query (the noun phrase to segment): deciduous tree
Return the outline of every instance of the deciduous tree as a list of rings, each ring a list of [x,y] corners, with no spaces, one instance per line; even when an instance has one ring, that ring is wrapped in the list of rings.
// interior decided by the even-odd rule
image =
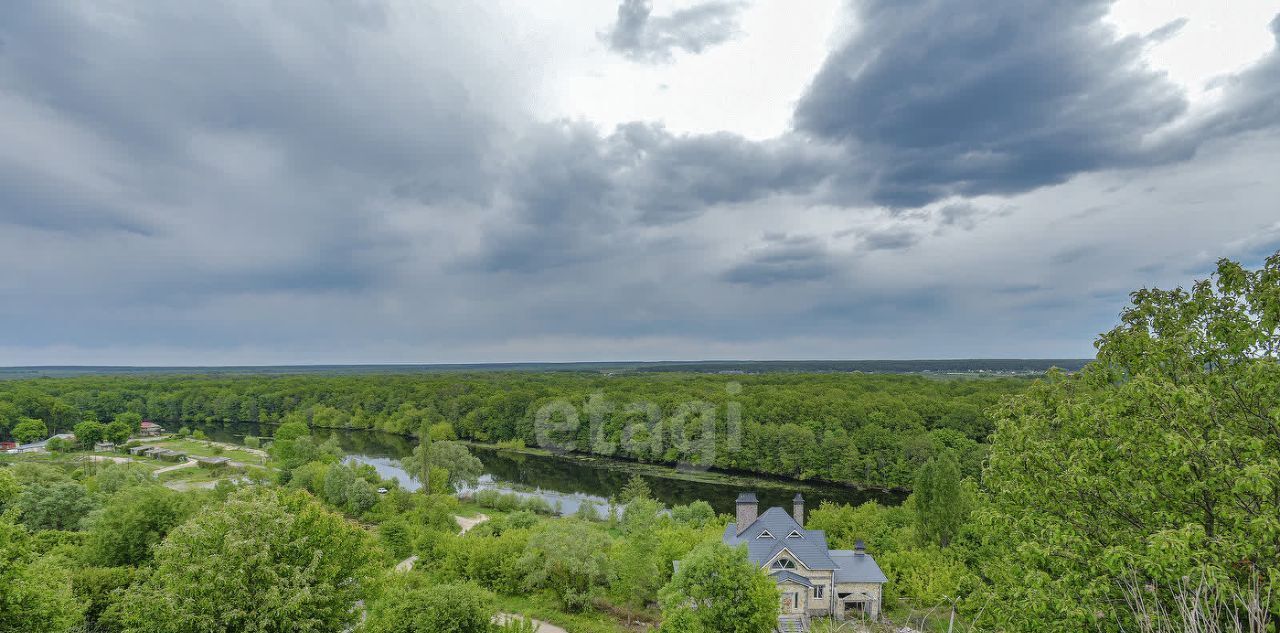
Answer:
[[[720,543],[708,543],[695,548],[681,562],[680,568],[659,595],[663,616],[662,633],[769,633],[776,625],[779,607],[779,595],[774,583],[762,570],[748,560],[745,548],[731,548]]]
[[[258,631],[300,631],[333,632],[349,630],[357,621],[356,601],[363,597],[366,585],[380,557],[371,555],[371,537],[362,529],[316,503],[306,493],[277,489],[248,489],[234,493],[223,505],[200,514],[171,532],[155,552],[154,573],[137,589],[121,596],[117,606],[124,631],[132,633],[162,633]]]
[[[1111,630],[1126,625],[1122,580],[1135,573],[1140,585],[1177,586],[1183,576],[1198,577],[1203,571],[1216,586],[1245,586],[1260,574],[1271,590],[1273,612],[1280,610],[1280,494],[1280,256],[1277,252],[1257,271],[1221,260],[1215,276],[1185,289],[1136,291],[1118,326],[1097,340],[1098,360],[1078,375],[1056,374],[1002,405],[985,481],[992,494],[992,508],[982,514],[991,544],[1004,546],[983,571],[996,589],[990,611],[1006,629],[1048,631]]]

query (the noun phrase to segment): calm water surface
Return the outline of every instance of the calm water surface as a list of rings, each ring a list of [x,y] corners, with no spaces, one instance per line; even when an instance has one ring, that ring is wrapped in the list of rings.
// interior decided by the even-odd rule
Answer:
[[[815,508],[823,501],[856,504],[871,500],[890,505],[900,504],[905,496],[901,493],[859,489],[759,477],[710,475],[699,480],[690,480],[672,469],[656,468],[616,460],[530,455],[473,445],[472,452],[484,465],[484,472],[475,489],[492,489],[545,499],[565,513],[574,513],[582,502],[589,500],[602,507],[623,488],[633,474],[638,474],[647,481],[655,497],[668,506],[687,504],[696,500],[706,501],[718,512],[732,514],[737,495],[746,491],[756,491],[763,507],[778,506],[789,508],[796,492],[804,494],[808,507]],[[415,490],[420,487],[416,479],[401,467],[399,459],[410,454],[417,442],[405,437],[376,431],[356,430],[313,429],[313,434],[320,439],[335,438],[349,460],[373,466],[384,479],[396,478],[405,489]],[[191,429],[200,428],[213,440],[242,444],[245,436],[270,436],[270,428],[256,423],[233,423],[229,424],[188,424]]]

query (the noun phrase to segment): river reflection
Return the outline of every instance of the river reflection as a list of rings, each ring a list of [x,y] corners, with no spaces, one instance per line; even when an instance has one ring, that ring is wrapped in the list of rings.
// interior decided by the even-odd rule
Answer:
[[[543,498],[566,514],[575,512],[583,501],[590,500],[603,508],[635,473],[647,481],[655,497],[668,506],[686,504],[696,500],[707,501],[717,512],[733,514],[736,497],[744,491],[756,491],[763,507],[778,506],[790,508],[793,497],[798,491],[805,496],[808,507],[814,508],[824,501],[853,504],[874,500],[891,505],[900,504],[905,496],[900,493],[822,485],[759,477],[725,476],[698,473],[682,474],[669,469],[657,469],[622,461],[522,454],[473,445],[473,452],[485,468],[478,487],[461,492],[472,492],[476,489],[493,489]],[[415,478],[400,467],[399,458],[409,455],[416,444],[409,438],[375,431],[313,429],[314,436],[323,439],[334,438],[350,460],[373,466],[384,479],[396,478],[405,489],[415,490],[420,487]],[[269,435],[271,431],[255,423],[189,424],[190,428],[203,430],[211,439],[242,444],[245,437]]]

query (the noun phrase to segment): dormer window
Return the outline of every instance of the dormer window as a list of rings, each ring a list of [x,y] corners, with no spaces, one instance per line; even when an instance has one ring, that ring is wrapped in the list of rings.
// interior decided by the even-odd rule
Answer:
[[[787,537],[789,539],[794,539],[796,538],[803,539],[803,535],[798,531],[793,530]]]
[[[758,535],[757,539],[763,539],[765,538],[772,539],[776,538],[767,530],[764,530]]]
[[[772,564],[773,569],[788,570],[794,570],[796,567],[795,562],[787,558],[780,558]]]

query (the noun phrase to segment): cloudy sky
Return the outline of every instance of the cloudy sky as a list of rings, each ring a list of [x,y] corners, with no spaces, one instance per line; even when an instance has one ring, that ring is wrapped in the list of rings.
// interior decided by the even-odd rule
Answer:
[[[1091,356],[1094,335],[1111,327],[1132,288],[1187,284],[1225,256],[1255,264],[1280,244],[1280,0],[911,0],[485,0],[209,0],[9,0],[0,4],[0,364],[232,364],[803,358],[1074,357]]]

